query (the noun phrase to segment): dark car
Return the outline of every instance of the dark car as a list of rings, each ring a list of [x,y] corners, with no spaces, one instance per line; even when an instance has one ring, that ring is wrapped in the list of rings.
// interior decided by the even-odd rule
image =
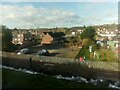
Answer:
[[[49,56],[49,51],[47,50],[42,50],[37,52],[37,56],[43,56],[41,55],[45,56]]]

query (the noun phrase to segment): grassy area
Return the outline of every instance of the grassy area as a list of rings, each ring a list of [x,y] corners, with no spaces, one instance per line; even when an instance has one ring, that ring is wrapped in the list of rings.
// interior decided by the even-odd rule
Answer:
[[[118,62],[118,58],[116,57],[114,52],[112,50],[104,49],[96,50],[96,52],[95,50],[96,54],[94,58],[94,52],[89,52],[89,48],[83,47],[76,56],[75,58],[79,59],[79,57],[84,57],[85,55],[86,59],[86,60],[97,61],[108,61],[113,62],[111,61],[116,62]]]
[[[75,82],[63,80],[59,80],[50,76],[38,75],[31,75],[26,73],[13,71],[9,70],[3,69],[2,74],[3,72],[3,88],[96,88],[98,87],[91,84],[88,84]]]

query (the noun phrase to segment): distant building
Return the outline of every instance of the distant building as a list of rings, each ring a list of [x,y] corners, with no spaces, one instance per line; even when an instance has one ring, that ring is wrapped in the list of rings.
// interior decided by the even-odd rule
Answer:
[[[115,34],[98,34],[101,36],[106,37],[104,36],[111,37],[115,37],[117,35]]]
[[[104,46],[105,43],[107,43],[108,39],[107,37],[97,37],[96,40],[97,42],[96,43],[101,45],[99,46]]]
[[[77,29],[77,34],[81,34],[84,30],[80,29],[78,31]]]
[[[76,33],[77,32],[72,32],[71,35],[75,35]]]

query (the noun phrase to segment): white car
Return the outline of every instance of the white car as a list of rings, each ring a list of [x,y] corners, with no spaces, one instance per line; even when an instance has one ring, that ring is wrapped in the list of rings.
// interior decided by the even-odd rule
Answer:
[[[25,54],[29,52],[29,49],[27,48],[23,48],[25,49],[21,49],[17,54],[19,55],[22,54]]]

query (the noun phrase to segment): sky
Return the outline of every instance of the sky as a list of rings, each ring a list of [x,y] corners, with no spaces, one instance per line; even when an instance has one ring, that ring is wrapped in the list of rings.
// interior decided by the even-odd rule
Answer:
[[[40,1],[42,2],[4,2],[0,3],[0,17],[2,20],[1,22],[0,20],[0,24],[6,25],[9,28],[42,28],[61,27],[70,27],[88,25],[94,25],[109,24],[118,23],[118,2],[44,2]],[[91,0],[93,1],[95,0]]]

